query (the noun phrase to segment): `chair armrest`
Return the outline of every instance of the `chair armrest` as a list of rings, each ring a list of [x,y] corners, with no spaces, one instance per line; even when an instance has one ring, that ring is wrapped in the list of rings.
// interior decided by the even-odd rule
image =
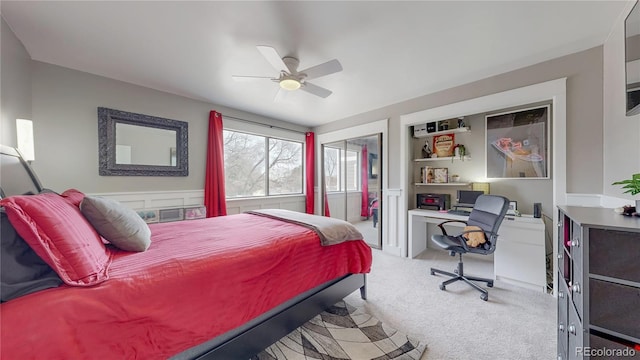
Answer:
[[[440,229],[443,235],[448,236],[449,236],[443,226],[444,225],[448,223],[455,223],[453,222],[464,223],[466,226],[467,222],[466,221],[458,220],[448,220],[443,222],[442,222],[437,225]]]

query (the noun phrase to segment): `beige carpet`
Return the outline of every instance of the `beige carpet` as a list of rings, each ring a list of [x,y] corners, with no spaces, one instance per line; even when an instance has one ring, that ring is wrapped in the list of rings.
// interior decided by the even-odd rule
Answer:
[[[398,359],[407,360],[419,360],[426,347],[417,340],[409,338],[401,332],[384,324],[379,320],[361,308],[352,306],[342,300],[254,357],[251,360],[305,360],[309,359],[344,360],[352,359],[357,360],[375,359],[384,360]]]
[[[422,339],[427,348],[422,359],[444,360],[485,359],[556,359],[556,301],[551,295],[525,289],[498,281],[489,290],[489,298],[487,302],[481,300],[477,291],[463,283],[450,284],[445,292],[438,289],[438,284],[446,279],[442,276],[431,276],[429,270],[431,266],[450,271],[455,268],[457,258],[451,257],[444,251],[430,250],[416,259],[399,258],[374,249],[372,273],[367,276],[368,301],[361,300],[357,292],[348,296],[345,300],[355,306],[360,306],[389,326],[400,328],[413,338]],[[465,256],[465,274],[489,277],[493,275],[493,262]]]

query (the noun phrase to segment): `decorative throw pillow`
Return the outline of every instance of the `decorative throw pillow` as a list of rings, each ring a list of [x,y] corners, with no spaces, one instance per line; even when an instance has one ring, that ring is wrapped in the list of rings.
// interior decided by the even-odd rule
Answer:
[[[0,206],[4,207],[10,221],[17,232],[46,263],[51,266],[66,284],[74,286],[91,286],[102,282],[108,279],[108,269],[112,259],[112,255],[103,244],[99,235],[96,231],[82,215],[79,209],[61,196],[54,193],[46,193],[30,196],[13,196],[0,200]]]
[[[100,197],[86,196],[82,201],[80,205],[80,210],[98,232],[102,236],[113,245],[123,250],[141,252],[147,250],[151,242],[151,232],[148,226],[142,218],[133,210],[128,208],[116,201]]]
[[[474,231],[474,232],[465,233],[463,236],[466,240],[467,245],[473,247],[477,247],[482,244],[486,243],[485,235],[481,228],[477,226],[465,226],[463,232]],[[479,230],[479,232],[475,232],[474,230]]]
[[[63,197],[69,202],[74,205],[74,206],[79,207],[81,202],[85,196],[85,194],[75,189],[69,189],[65,191],[60,195]]]

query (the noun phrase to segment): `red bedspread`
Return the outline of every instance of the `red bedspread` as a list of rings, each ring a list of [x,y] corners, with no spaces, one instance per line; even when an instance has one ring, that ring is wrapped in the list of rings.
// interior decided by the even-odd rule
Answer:
[[[152,245],[145,253],[116,252],[109,273],[111,279],[94,287],[86,288],[63,286],[38,292],[2,304],[0,308],[0,359],[46,358],[51,359],[155,359],[166,358],[226,332],[244,323],[295,296],[332,279],[351,273],[368,273],[371,265],[371,249],[362,241],[351,241],[323,248],[315,232],[301,226],[248,214],[240,214],[223,217],[152,225]]]

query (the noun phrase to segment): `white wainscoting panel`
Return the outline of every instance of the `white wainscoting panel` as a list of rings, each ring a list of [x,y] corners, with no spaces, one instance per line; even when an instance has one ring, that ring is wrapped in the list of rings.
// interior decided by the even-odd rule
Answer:
[[[105,193],[88,194],[88,195],[99,196],[115,200],[134,210],[177,208],[204,205],[204,190],[180,190],[178,191],[161,191],[139,192]],[[227,214],[235,214],[250,210],[269,208],[277,208],[303,212],[305,211],[305,195],[289,195],[285,196],[280,196],[253,198],[227,200]]]
[[[204,201],[204,190],[180,190],[176,191],[160,191],[138,192],[99,193],[89,195],[98,196],[115,200],[134,210],[174,208],[179,207],[185,207],[203,205]]]
[[[406,246],[406,239],[403,234],[406,232],[401,229],[404,223],[402,218],[403,210],[400,202],[402,193],[401,189],[388,189],[383,191],[384,197],[384,211],[382,214],[383,229],[385,229],[383,236],[383,251],[397,256],[402,256],[403,250]]]

